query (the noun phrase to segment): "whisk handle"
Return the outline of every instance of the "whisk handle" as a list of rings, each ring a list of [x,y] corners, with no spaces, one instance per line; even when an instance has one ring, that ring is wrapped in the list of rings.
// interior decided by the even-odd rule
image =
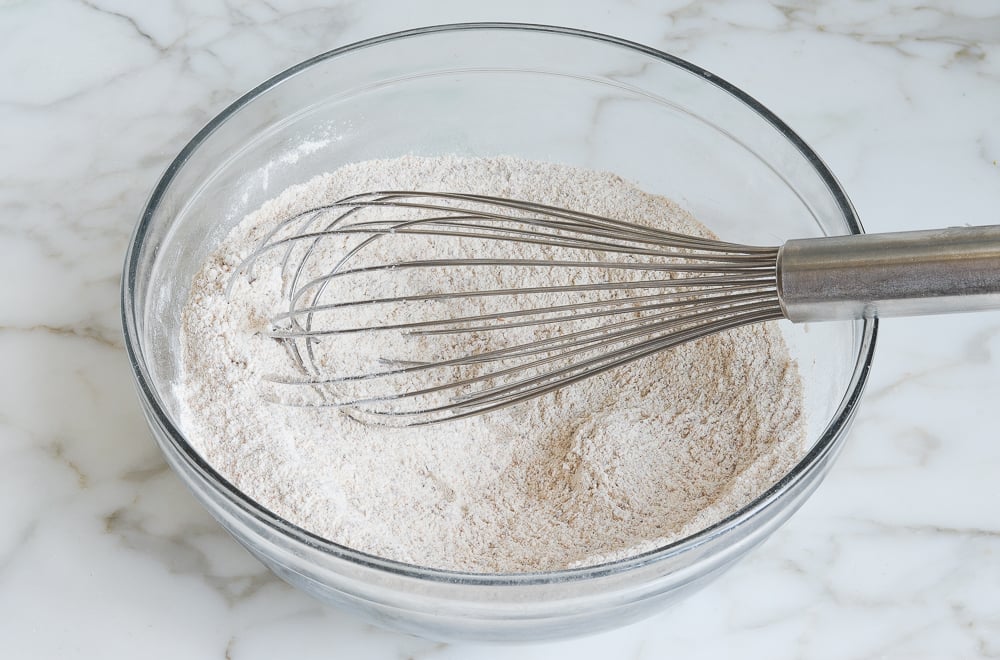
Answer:
[[[786,317],[794,322],[893,316],[924,315],[1000,308],[1000,226],[960,227],[935,230],[789,240],[778,252],[777,273],[779,299]]]

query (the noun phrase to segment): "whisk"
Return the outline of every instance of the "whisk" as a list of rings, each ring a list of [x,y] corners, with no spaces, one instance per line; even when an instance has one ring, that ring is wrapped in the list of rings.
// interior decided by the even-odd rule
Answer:
[[[253,280],[268,260],[283,274],[282,305],[263,333],[286,348],[291,373],[267,376],[281,404],[338,408],[365,422],[409,427],[481,414],[531,399],[690,341],[741,326],[783,319],[797,322],[967,311],[1000,307],[1000,226],[947,228],[938,230],[789,240],[780,247],[744,246],[531,202],[473,194],[387,190],[356,195],[288,217],[265,235],[256,250],[237,266],[229,283],[228,296],[237,280]],[[351,359],[373,349],[378,360]]]

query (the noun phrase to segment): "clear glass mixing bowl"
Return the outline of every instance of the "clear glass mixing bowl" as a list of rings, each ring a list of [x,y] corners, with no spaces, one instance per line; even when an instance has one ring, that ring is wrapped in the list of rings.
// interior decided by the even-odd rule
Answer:
[[[862,232],[857,216],[839,184],[813,151],[772,113],[744,93],[702,69],[651,48],[607,36],[554,27],[502,24],[471,24],[425,28],[372,39],[320,55],[278,75],[239,99],[212,121],[181,151],[158,182],[135,230],[124,268],[122,302],[125,340],[146,418],[170,465],[216,519],[277,575],[321,600],[353,610],[379,624],[439,639],[532,639],[570,636],[621,625],[649,614],[705,585],[771,534],[815,490],[842,446],[866,380],[874,346],[875,320],[782,327],[804,374],[811,449],[786,477],[744,509],[700,533],[635,558],[589,568],[529,574],[476,574],[442,571],[379,558],[326,541],[278,517],[238,491],[192,449],[177,422],[178,329],[181,309],[201,261],[239,219],[290,185],[350,162],[407,154],[510,155],[616,172],[647,190],[674,198],[727,241],[776,245],[789,238]]]

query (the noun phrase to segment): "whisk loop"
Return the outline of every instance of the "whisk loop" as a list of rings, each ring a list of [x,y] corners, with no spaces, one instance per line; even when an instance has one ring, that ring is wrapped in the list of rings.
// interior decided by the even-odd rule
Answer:
[[[706,335],[783,316],[777,293],[776,264],[779,248],[746,246],[693,236],[536,203],[473,194],[401,191],[385,191],[357,195],[295,214],[274,227],[236,268],[226,290],[230,296],[237,280],[252,279],[263,261],[281,269],[284,307],[273,315],[266,335],[285,346],[294,374],[270,376],[277,400],[284,404],[338,408],[368,423],[410,426],[468,417],[522,402]],[[363,359],[376,346],[378,359]]]

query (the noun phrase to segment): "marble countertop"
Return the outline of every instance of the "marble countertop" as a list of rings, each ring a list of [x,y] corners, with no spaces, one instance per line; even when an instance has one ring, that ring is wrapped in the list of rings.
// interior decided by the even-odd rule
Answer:
[[[142,420],[122,345],[117,294],[124,249],[145,198],[168,161],[211,116],[261,80],[311,55],[377,34],[433,23],[498,20],[559,24],[615,34],[682,56],[737,84],[774,110],[819,152],[849,191],[869,232],[1000,222],[1000,6],[974,0],[743,3],[737,1],[623,0],[543,3],[532,0],[475,3],[330,2],[303,7],[285,0],[127,3],[123,0],[0,2],[0,458],[0,652],[4,658],[411,658],[423,660],[518,658],[836,658],[999,657],[1000,641],[1000,313],[884,321],[870,387],[848,446],[827,481],[791,521],[734,570],[674,609],[627,628],[579,640],[513,648],[430,642],[376,629],[293,590],[271,575],[223,532],[167,468]]]

